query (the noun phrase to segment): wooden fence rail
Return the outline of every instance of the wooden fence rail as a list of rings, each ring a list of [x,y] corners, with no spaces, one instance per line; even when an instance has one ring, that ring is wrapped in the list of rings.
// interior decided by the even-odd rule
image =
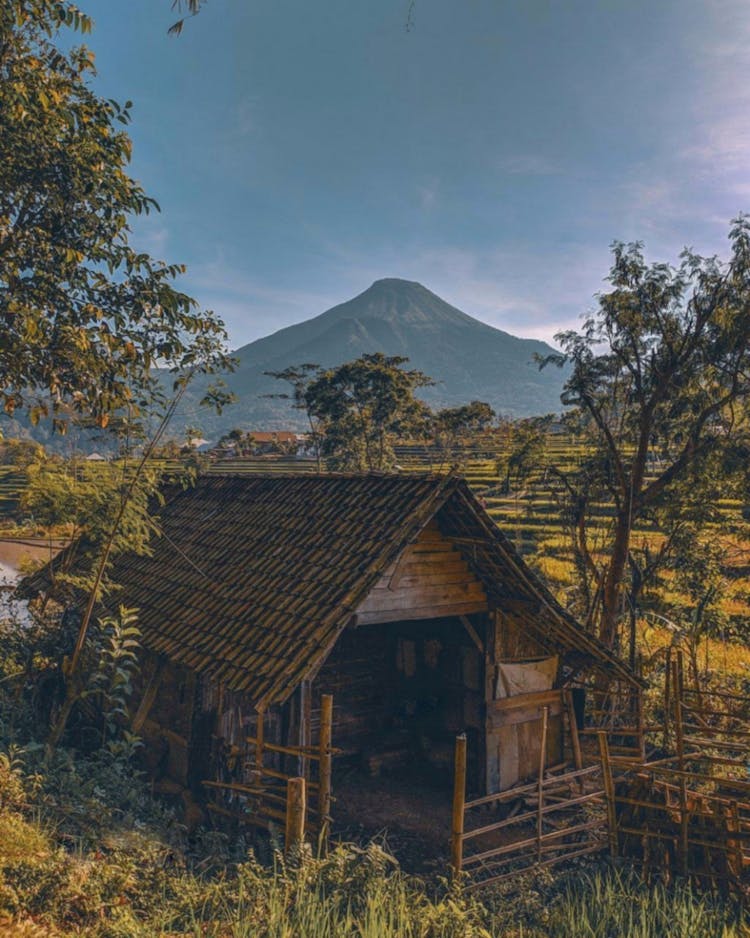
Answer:
[[[454,876],[469,874],[467,888],[472,889],[501,881],[531,866],[549,866],[572,858],[600,851],[606,846],[603,836],[606,826],[603,810],[604,792],[600,783],[601,768],[597,765],[580,768],[561,767],[545,768],[545,745],[541,747],[539,775],[535,781],[500,792],[469,800],[465,799],[466,769],[466,736],[456,738],[451,853],[451,864]],[[541,732],[544,737],[544,713]]]
[[[324,694],[321,699],[319,740],[317,745],[285,745],[264,740],[262,713],[259,717],[256,735],[245,739],[250,751],[243,766],[243,779],[239,781],[217,779],[203,780],[202,785],[210,792],[222,794],[223,800],[209,800],[207,807],[212,814],[232,819],[240,824],[268,830],[269,824],[284,824],[287,835],[287,843],[299,841],[306,831],[316,833],[324,850],[327,846],[331,823],[332,781],[332,758],[338,751],[332,745],[333,698]],[[305,773],[309,773],[310,762],[314,762],[317,769],[317,780],[312,780],[305,774],[285,772],[279,768],[267,765],[265,760],[268,755],[291,758]],[[315,804],[311,803],[310,794],[315,795]],[[300,822],[304,833],[298,835]]]

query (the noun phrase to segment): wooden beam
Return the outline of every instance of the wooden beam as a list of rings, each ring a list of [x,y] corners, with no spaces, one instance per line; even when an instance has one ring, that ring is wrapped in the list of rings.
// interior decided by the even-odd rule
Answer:
[[[306,749],[311,747],[311,733],[312,699],[311,682],[308,680],[303,680],[300,685],[300,748]],[[309,779],[309,767],[310,763],[308,757],[302,756],[298,761],[298,773],[306,779]]]
[[[443,606],[482,601],[486,601],[484,590],[478,581],[469,581],[461,584],[441,585],[436,588],[418,588],[401,591],[385,591],[381,590],[371,592],[358,609],[359,614],[374,611],[406,610],[431,606]]]
[[[452,810],[451,851],[451,865],[454,878],[458,879],[461,873],[463,848],[466,781],[467,754],[466,750],[467,742],[465,733],[456,737],[454,759],[454,786]]]
[[[145,687],[143,696],[131,724],[132,733],[139,733],[145,722],[152,707],[162,679],[166,664],[165,659],[159,658],[156,663]]]
[[[546,763],[547,732],[548,730],[549,710],[549,706],[544,706],[542,716],[542,729],[538,773],[537,806],[536,831],[537,857],[538,862],[541,858],[541,850],[543,830],[544,798],[544,775]]]
[[[459,618],[474,643],[481,654],[484,654],[484,645],[473,625],[466,615],[460,615]]]
[[[359,612],[356,616],[356,622],[357,626],[380,623],[417,619],[424,619],[445,617],[482,612],[486,611],[487,607],[485,602],[474,601],[442,606],[431,606],[410,608],[399,610],[383,610]]]
[[[564,698],[567,711],[572,750],[575,764],[576,770],[582,769],[582,756],[579,733],[573,700],[573,695],[569,688],[564,691]]]

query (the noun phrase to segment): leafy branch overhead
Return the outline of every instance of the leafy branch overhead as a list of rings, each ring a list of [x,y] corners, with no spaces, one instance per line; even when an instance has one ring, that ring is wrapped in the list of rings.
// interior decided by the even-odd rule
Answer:
[[[99,98],[90,85],[95,72],[93,52],[82,46],[64,52],[54,43],[60,30],[90,31],[91,21],[69,3],[55,0],[11,0],[0,8],[0,335],[3,352],[0,362],[0,395],[7,414],[26,407],[33,422],[51,413],[55,428],[63,432],[69,415],[90,415],[102,427],[122,407],[137,412],[159,392],[155,367],[169,369],[179,381],[188,372],[223,370],[227,365],[224,324],[212,313],[204,311],[174,284],[184,267],[154,259],[131,244],[133,219],[158,210],[158,205],[127,172],[132,146],[126,130],[132,105]]]

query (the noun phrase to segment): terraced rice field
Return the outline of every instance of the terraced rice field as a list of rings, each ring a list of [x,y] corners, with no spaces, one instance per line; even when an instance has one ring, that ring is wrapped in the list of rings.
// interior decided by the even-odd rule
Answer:
[[[502,453],[497,444],[481,442],[463,456],[461,470],[500,528],[526,558],[545,578],[563,603],[574,581],[574,574],[568,538],[551,488],[545,481],[542,467],[527,481],[523,489],[504,494],[496,465]],[[725,522],[721,535],[730,553],[726,590],[723,598],[724,610],[733,619],[750,620],[750,528],[742,519],[743,503],[726,498],[719,505]],[[307,473],[316,471],[315,460],[285,456],[260,456],[218,460],[210,464],[208,473]],[[398,466],[402,472],[446,471],[452,460],[441,460],[420,444],[402,444],[396,448]],[[550,433],[547,437],[545,459],[563,470],[573,470],[586,453],[579,442],[561,433]],[[0,518],[17,507],[23,481],[22,475],[0,467]],[[594,507],[594,523],[590,530],[590,543],[596,556],[597,548],[606,545],[611,508],[603,504]],[[661,536],[658,530],[644,525],[635,530],[636,542],[658,543]],[[165,473],[178,472],[182,467],[179,459],[154,460],[154,465]],[[682,598],[670,591],[668,574],[661,598],[677,604]],[[726,534],[726,523],[730,523],[734,533]]]
[[[0,519],[5,514],[9,514],[17,509],[22,490],[25,483],[25,477],[23,473],[18,471],[14,466],[0,466]]]

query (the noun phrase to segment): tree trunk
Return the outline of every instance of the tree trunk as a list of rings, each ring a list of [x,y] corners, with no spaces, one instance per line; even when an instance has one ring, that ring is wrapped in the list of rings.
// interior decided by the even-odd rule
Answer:
[[[632,522],[629,514],[621,511],[616,515],[616,527],[611,556],[605,573],[602,594],[602,609],[599,627],[599,637],[611,650],[614,646],[617,634],[617,620],[620,610],[623,582],[627,565]]]

